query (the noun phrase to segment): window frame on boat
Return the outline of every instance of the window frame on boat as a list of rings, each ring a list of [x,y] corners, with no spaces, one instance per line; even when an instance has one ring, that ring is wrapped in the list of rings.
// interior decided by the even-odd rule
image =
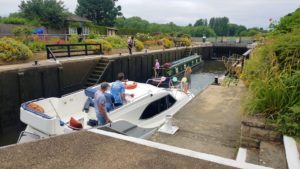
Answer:
[[[161,97],[147,105],[146,107],[141,114],[141,117],[140,115],[139,120],[147,120],[156,116],[167,110],[173,106],[177,101],[172,95],[168,94],[168,95]],[[156,112],[153,112],[154,111]]]

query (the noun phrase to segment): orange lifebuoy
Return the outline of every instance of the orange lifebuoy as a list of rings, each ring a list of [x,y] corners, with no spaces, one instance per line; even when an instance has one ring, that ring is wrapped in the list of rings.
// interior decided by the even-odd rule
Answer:
[[[129,90],[135,89],[137,86],[137,82],[133,82],[132,84],[127,84],[125,81],[125,88]]]

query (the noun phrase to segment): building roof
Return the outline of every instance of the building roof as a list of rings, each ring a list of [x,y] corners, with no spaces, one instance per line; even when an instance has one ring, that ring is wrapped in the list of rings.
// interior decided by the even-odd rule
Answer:
[[[66,19],[67,21],[71,21],[84,22],[92,22],[86,18],[76,15],[72,14],[69,14]]]
[[[119,30],[119,29],[112,27],[106,27],[107,29],[112,30]]]

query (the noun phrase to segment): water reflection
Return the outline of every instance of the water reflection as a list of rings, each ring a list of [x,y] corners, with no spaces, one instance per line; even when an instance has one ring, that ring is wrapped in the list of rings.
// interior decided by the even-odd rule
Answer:
[[[206,61],[201,68],[201,69],[196,72],[193,72],[192,76],[191,74],[191,78],[192,84],[191,82],[191,87],[190,91],[195,95],[196,95],[206,88],[208,86],[214,81],[215,76],[219,76],[218,77],[224,74],[225,72],[225,67],[223,62],[221,61]]]

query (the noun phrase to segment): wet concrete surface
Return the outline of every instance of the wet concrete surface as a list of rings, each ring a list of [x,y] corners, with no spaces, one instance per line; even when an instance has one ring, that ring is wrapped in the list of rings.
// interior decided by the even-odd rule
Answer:
[[[12,146],[4,148],[0,148],[0,169],[18,169],[22,168],[39,169],[75,169],[118,169],[124,168],[129,169],[133,168],[146,169],[152,168],[159,169],[191,169],[195,168],[226,169],[232,168],[202,160],[173,153],[121,140],[93,133],[87,131],[83,131],[39,141]]]
[[[179,129],[175,135],[169,135],[158,132],[153,135],[150,140],[157,142],[206,153],[214,154],[228,158],[235,159],[239,144],[242,113],[240,106],[241,96],[245,93],[245,88],[240,82],[237,86],[233,86],[227,87],[210,85],[208,88],[198,95],[175,115],[173,119],[175,125],[179,127]]]

